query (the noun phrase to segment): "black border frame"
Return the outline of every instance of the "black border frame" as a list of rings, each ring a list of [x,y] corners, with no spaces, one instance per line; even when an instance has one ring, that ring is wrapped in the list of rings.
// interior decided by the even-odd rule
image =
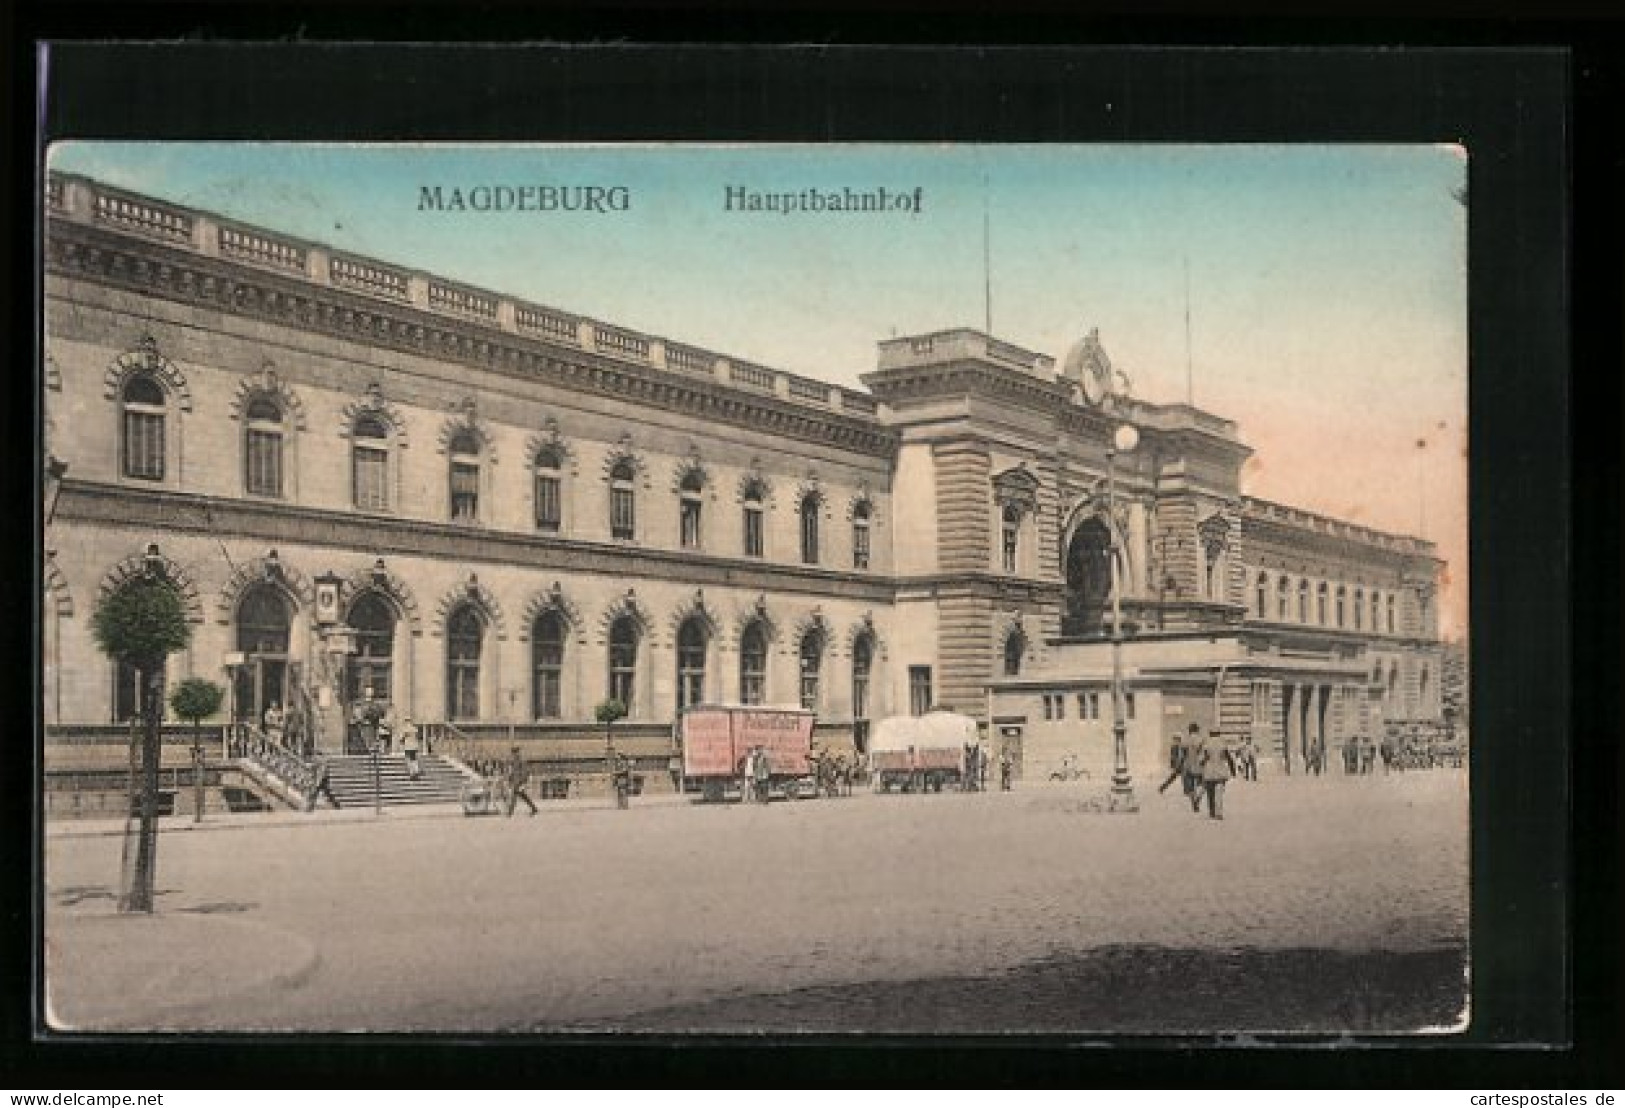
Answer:
[[[1617,794],[1619,753],[1603,727],[1571,734],[1571,719],[1617,720],[1618,667],[1592,651],[1617,618],[1617,583],[1596,580],[1619,536],[1612,511],[1571,513],[1573,430],[1592,477],[1617,490],[1617,457],[1604,458],[1580,414],[1610,420],[1608,387],[1570,369],[1569,157],[1590,168],[1574,191],[1585,233],[1573,240],[1577,250],[1618,247],[1618,146],[1573,148],[1570,122],[1597,124],[1618,97],[1620,61],[1548,34],[1545,48],[1481,25],[1478,50],[1198,50],[1123,46],[1097,54],[1047,46],[855,48],[561,48],[547,55],[466,45],[431,48],[177,44],[140,46],[63,41],[45,56],[14,43],[13,59],[40,64],[46,137],[573,140],[577,139],[1135,141],[1457,141],[1469,147],[1474,697],[1475,732],[1506,734],[1510,749],[1474,758],[1474,1027],[1466,1038],[1326,1052],[1301,1042],[1269,1052],[1154,1050],[1134,1039],[1111,1051],[1079,1051],[1065,1040],[953,1040],[587,1041],[486,1040],[472,1053],[466,1037],[254,1040],[33,1040],[31,1017],[7,1010],[6,1071],[225,1086],[258,1076],[267,1086],[400,1083],[607,1084],[765,1082],[1019,1084],[1047,1080],[1174,1085],[1191,1080],[1273,1086],[1303,1067],[1321,1084],[1513,1085],[1619,1072],[1617,1059],[1588,1034],[1618,1026],[1617,897],[1598,882],[1617,872],[1619,817],[1585,800],[1570,812],[1569,742],[1578,780]],[[1574,308],[1618,315],[1618,271],[1592,257],[1612,278],[1573,287]],[[466,36],[427,8],[389,16],[394,36]],[[353,9],[320,27],[339,35],[381,34],[384,12]],[[309,12],[248,9],[248,33],[283,30]],[[18,158],[14,212],[30,211],[38,150]],[[220,9],[171,10],[190,29],[221,27]],[[1618,333],[1583,332],[1588,356],[1619,354]],[[116,33],[145,33],[139,16],[93,8]],[[14,373],[15,412],[34,411],[33,377]],[[1288,24],[1231,41],[1314,40]],[[1587,606],[1572,610],[1571,565],[1587,575]],[[14,844],[31,841],[17,804],[6,807]],[[32,237],[23,230],[11,253],[33,273]],[[37,312],[11,320],[13,337],[32,338]],[[593,21],[577,14],[552,25],[576,36]],[[75,32],[47,19],[38,30],[65,40]],[[12,114],[32,122],[32,86]]]

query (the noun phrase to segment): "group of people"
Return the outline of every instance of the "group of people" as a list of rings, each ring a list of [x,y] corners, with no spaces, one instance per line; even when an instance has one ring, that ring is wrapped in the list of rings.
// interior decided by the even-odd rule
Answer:
[[[832,753],[812,753],[808,757],[819,792],[826,797],[850,796],[862,768],[860,754],[849,758],[844,752],[837,751]]]
[[[1228,781],[1237,776],[1257,781],[1257,759],[1251,736],[1247,736],[1238,744],[1233,744],[1215,727],[1204,738],[1200,724],[1192,723],[1186,736],[1171,735],[1169,762],[1170,772],[1157,790],[1162,794],[1176,780],[1182,781],[1182,790],[1194,813],[1200,814],[1205,797],[1209,818],[1220,821],[1224,818],[1224,793]]]

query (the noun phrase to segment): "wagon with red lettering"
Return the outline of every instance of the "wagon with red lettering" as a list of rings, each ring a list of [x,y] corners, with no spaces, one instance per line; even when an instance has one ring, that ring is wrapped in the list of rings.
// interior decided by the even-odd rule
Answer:
[[[810,760],[815,713],[801,708],[724,705],[700,705],[683,710],[677,722],[678,741],[682,752],[683,792],[698,792],[708,803],[744,796],[742,785],[749,754],[760,747],[768,762],[768,795],[792,799],[816,797],[817,791]]]

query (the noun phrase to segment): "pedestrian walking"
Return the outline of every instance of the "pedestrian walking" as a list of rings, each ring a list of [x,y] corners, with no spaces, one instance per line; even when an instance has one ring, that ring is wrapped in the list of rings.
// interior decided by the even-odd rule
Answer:
[[[534,816],[538,809],[528,792],[529,778],[529,771],[522,757],[520,747],[516,745],[511,748],[511,755],[507,770],[509,793],[506,816],[512,817],[516,809],[518,801],[523,800],[529,808],[529,815]]]
[[[1258,777],[1257,750],[1253,736],[1250,732],[1244,736],[1237,752],[1237,762],[1241,777],[1246,780],[1256,782]]]
[[[771,763],[767,752],[763,746],[757,746],[756,751],[756,760],[754,766],[754,779],[758,801],[763,804],[768,804],[771,779]]]
[[[1202,786],[1207,798],[1209,818],[1216,820],[1223,820],[1223,801],[1225,785],[1235,773],[1235,759],[1233,751],[1216,728],[1210,732],[1207,741],[1203,746],[1201,766]]]
[[[379,727],[384,715],[382,705],[375,699],[373,689],[369,686],[364,693],[363,699],[355,704],[352,716],[359,752],[364,753],[371,752],[377,748],[379,736]]]
[[[999,765],[1000,769],[1000,783],[1001,791],[1011,791],[1013,782],[1013,759],[1008,749],[1001,752]]]
[[[1183,772],[1184,750],[1184,744],[1180,735],[1176,732],[1170,736],[1170,743],[1168,761],[1169,771],[1165,779],[1158,787],[1157,791],[1161,794],[1176,780],[1181,778]]]
[[[320,796],[325,796],[330,804],[335,808],[339,808],[340,804],[331,789],[329,777],[329,767],[327,758],[319,753],[314,760],[311,783],[307,796],[306,812],[313,811]]]
[[[1201,761],[1203,750],[1203,741],[1200,724],[1193,723],[1187,728],[1188,734],[1182,750],[1181,772],[1183,792],[1189,801],[1193,811],[1199,813],[1202,794],[1202,770]]]
[[[615,794],[617,808],[623,810],[628,809],[632,785],[632,764],[630,759],[621,753],[612,751],[611,757],[612,767],[612,783]]]
[[[401,748],[406,762],[408,777],[414,781],[420,779],[422,770],[420,759],[421,742],[419,732],[409,715],[402,720],[400,739]]]

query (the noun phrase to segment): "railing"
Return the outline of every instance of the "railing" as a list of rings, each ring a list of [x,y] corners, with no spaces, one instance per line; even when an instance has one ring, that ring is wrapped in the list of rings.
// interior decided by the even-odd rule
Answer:
[[[219,246],[221,255],[303,273],[306,266],[306,250],[302,247],[282,242],[260,234],[230,227],[221,227],[219,233]]]
[[[268,735],[253,723],[240,723],[233,725],[228,743],[228,754],[254,762],[273,774],[299,795],[308,796],[315,787],[316,779],[314,768],[301,754]]]
[[[775,374],[771,371],[744,362],[733,362],[730,366],[730,379],[745,386],[764,390],[770,392],[774,390]]]
[[[648,340],[640,336],[610,328],[599,324],[594,324],[594,344],[596,348],[639,360],[646,360],[649,355],[650,344]]]
[[[792,377],[789,381],[789,393],[793,398],[825,404],[829,402],[830,389],[828,385],[814,381],[810,381]]]
[[[523,332],[537,333],[551,339],[564,341],[579,346],[579,323],[575,318],[544,310],[516,304],[515,311],[515,321],[517,329]]]
[[[497,299],[491,296],[438,283],[430,282],[428,290],[429,305],[436,309],[493,321],[497,316]]]
[[[354,288],[405,301],[409,296],[408,280],[405,275],[379,266],[335,256],[330,259],[330,277],[334,285]]]
[[[716,360],[714,355],[705,354],[685,347],[668,344],[666,348],[666,364],[670,368],[709,375],[713,374]]]
[[[179,241],[187,241],[191,238],[193,222],[191,216],[154,205],[100,192],[94,200],[94,212],[96,220],[157,237]]]

